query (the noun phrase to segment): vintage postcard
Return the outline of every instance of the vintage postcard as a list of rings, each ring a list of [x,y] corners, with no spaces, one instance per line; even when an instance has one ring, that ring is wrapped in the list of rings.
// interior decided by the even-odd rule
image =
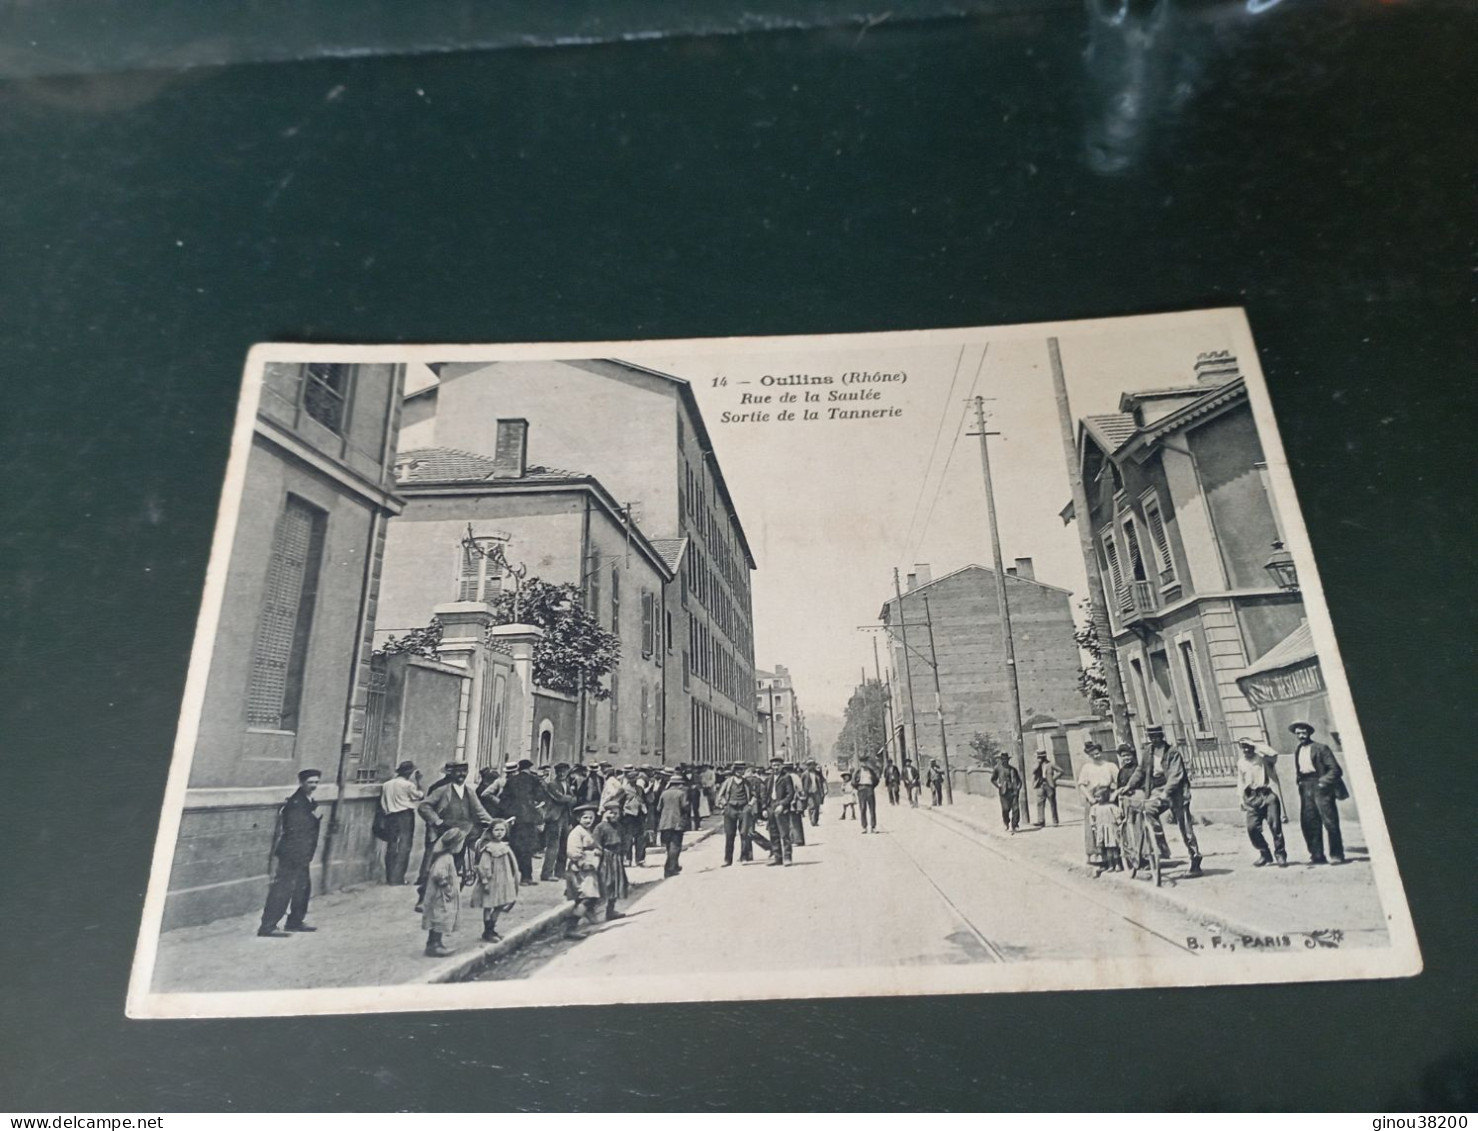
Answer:
[[[155,1018],[1230,984],[1408,976],[1421,969],[1417,943],[1253,340],[1240,309],[1095,321],[800,338],[439,346],[262,345],[250,351],[128,1002],[130,1016]]]

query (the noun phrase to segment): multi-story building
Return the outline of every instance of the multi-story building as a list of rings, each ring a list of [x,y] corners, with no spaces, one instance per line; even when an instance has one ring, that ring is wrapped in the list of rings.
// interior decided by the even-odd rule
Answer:
[[[437,604],[452,601],[491,603],[532,577],[553,584],[572,584],[583,593],[583,604],[600,626],[620,639],[620,662],[601,682],[607,698],[535,684],[529,734],[487,731],[482,751],[469,751],[469,761],[499,766],[506,757],[530,757],[539,765],[562,761],[662,762],[667,752],[665,698],[677,678],[666,678],[678,661],[662,615],[681,545],[649,541],[599,479],[578,472],[529,464],[530,424],[521,418],[496,421],[496,449],[492,457],[444,447],[402,450],[397,462],[398,491],[405,499],[405,512],[389,525],[376,641],[427,625]]]
[[[941,756],[940,710],[953,767],[968,766],[969,744],[977,733],[984,733],[1008,749],[1013,728],[1004,633],[998,611],[994,570],[971,564],[934,579],[928,564],[919,564],[908,577],[905,593],[886,600],[879,615],[887,632],[892,681],[896,750],[926,763]],[[1090,706],[1077,689],[1080,666],[1069,591],[1036,579],[1032,558],[1022,557],[1007,569],[1006,586],[1024,728],[1049,719],[1062,722],[1083,716]],[[938,663],[938,699],[935,695],[933,664]],[[911,682],[913,712],[910,716],[908,688]],[[912,750],[915,726],[919,750]]]
[[[759,725],[760,753],[766,759],[779,756],[788,762],[803,762],[812,757],[804,713],[799,706],[791,675],[785,665],[776,665],[773,671],[759,670],[755,671],[756,693],[756,710]]]
[[[265,892],[276,813],[305,767],[322,771],[318,800],[329,807],[318,851],[315,886],[337,886],[366,879],[375,862],[370,827],[379,786],[354,784],[363,737],[370,643],[387,519],[399,512],[392,471],[403,374],[396,364],[266,364],[210,660],[166,905],[166,928],[259,909]]]
[[[1203,778],[1226,778],[1234,773],[1238,737],[1280,739],[1284,726],[1297,714],[1337,740],[1287,555],[1283,552],[1279,516],[1267,482],[1263,451],[1236,359],[1225,352],[1202,355],[1195,364],[1195,379],[1183,386],[1123,393],[1117,413],[1089,416],[1079,422],[1078,452],[1090,513],[1077,519],[1091,523],[1117,653],[1136,731],[1157,723],[1192,755],[1193,772]],[[1246,684],[1267,692],[1265,705],[1249,701]]]
[[[677,585],[665,585],[660,634],[678,661],[676,674],[667,665],[664,725],[666,760],[715,763],[753,756],[755,734],[753,633],[750,573],[755,563],[690,385],[682,379],[615,359],[444,364],[433,367],[438,382],[407,396],[401,448],[445,448],[484,453],[492,448],[498,418],[527,419],[534,439],[531,454],[540,464],[578,469],[601,484],[634,529],[642,531],[676,574]]]

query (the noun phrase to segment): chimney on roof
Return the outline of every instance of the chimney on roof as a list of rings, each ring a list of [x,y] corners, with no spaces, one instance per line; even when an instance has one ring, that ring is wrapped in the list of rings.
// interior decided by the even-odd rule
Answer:
[[[916,573],[910,572],[905,576],[905,592],[912,592],[916,588],[917,582],[917,577]]]
[[[528,420],[520,418],[498,419],[496,427],[496,443],[492,479],[515,479],[524,477],[527,467],[527,448]]]
[[[929,584],[932,580],[931,564],[927,563],[916,563],[914,567],[914,575],[917,586],[923,586]]]
[[[1197,384],[1216,387],[1232,382],[1241,376],[1236,356],[1227,350],[1205,352],[1198,354],[1194,367]]]
[[[1029,580],[1035,580],[1033,560],[1031,557],[1017,557],[1015,561],[1014,569],[1008,571],[1019,577]]]

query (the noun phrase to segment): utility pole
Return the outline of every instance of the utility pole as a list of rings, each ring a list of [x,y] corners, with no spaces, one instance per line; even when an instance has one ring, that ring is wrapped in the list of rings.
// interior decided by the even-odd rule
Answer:
[[[885,761],[890,761],[896,764],[898,760],[892,751],[895,738],[891,716],[891,708],[890,693],[884,684],[881,672],[876,634],[872,637],[876,683],[877,682],[879,694],[883,696],[883,721],[885,733]]]
[[[943,715],[939,668],[935,646],[928,595],[923,596],[930,651],[930,658],[934,681],[935,695],[935,705],[938,721],[944,767],[946,796],[949,804],[953,805],[952,776],[947,744],[945,722]]]
[[[909,712],[909,721],[910,739],[914,762],[918,764],[920,757],[918,742],[916,711],[911,680],[911,666],[909,662],[907,635],[907,620],[899,578],[899,571],[895,566],[894,571],[895,592],[898,602],[903,655],[905,663],[905,687]]]
[[[1019,685],[1002,553],[988,453],[988,436],[1000,434],[985,431],[984,398],[977,395],[974,399],[976,432],[979,437],[983,477],[992,545],[997,608],[1003,634],[1010,703],[1011,738],[1014,761],[1023,783],[1028,781],[1024,755]],[[1019,803],[1023,817],[1029,825],[1031,820],[1027,791],[1023,785]]]
[[[1063,447],[1088,589],[1090,616],[1100,650],[1099,662],[1104,676],[1114,728],[1120,742],[1133,743],[1122,678],[1108,616],[1106,598],[1097,559],[1090,519],[1090,510],[1082,477],[1058,340],[1054,337],[1047,339]]]

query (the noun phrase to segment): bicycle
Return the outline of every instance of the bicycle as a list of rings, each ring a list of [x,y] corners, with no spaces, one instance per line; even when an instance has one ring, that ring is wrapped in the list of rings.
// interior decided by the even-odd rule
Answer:
[[[1161,860],[1155,836],[1153,819],[1144,811],[1145,795],[1132,792],[1120,798],[1120,810],[1123,815],[1120,830],[1120,838],[1123,856],[1129,867],[1131,879],[1137,879],[1141,871],[1148,870],[1156,887],[1162,886]]]

